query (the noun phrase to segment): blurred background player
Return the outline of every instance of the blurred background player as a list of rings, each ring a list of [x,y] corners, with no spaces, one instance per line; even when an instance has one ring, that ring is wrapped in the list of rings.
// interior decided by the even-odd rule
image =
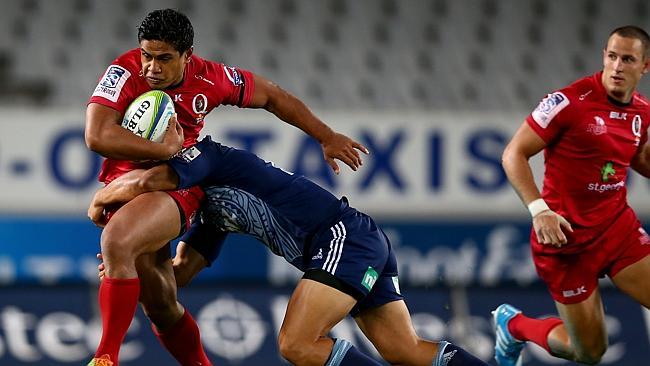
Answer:
[[[183,147],[195,143],[206,114],[219,105],[229,104],[247,108],[264,108],[282,120],[300,128],[321,143],[324,156],[337,174],[340,170],[334,159],[339,159],[355,170],[362,164],[357,149],[365,151],[364,147],[345,136],[334,132],[315,116],[301,101],[267,80],[250,72],[203,59],[193,54],[193,28],[187,16],[171,9],[153,11],[146,16],[138,28],[139,47],[119,56],[107,69],[96,88],[87,107],[85,136],[88,147],[106,157],[99,179],[105,184],[136,167],[152,166],[132,161],[168,159]],[[101,362],[117,363],[119,348],[133,317],[139,297],[145,312],[155,326],[154,330],[161,342],[182,365],[209,364],[201,345],[196,323],[177,301],[168,242],[184,231],[203,197],[202,189],[194,187],[171,192],[155,192],[143,195],[123,206],[110,208],[110,221],[102,233],[101,246],[106,268],[106,279],[100,284],[99,298],[103,331],[101,341],[91,364]],[[174,100],[178,122],[172,121],[163,143],[155,143],[136,136],[120,126],[121,118],[129,104],[138,96],[151,89],[164,89]],[[176,309],[171,314],[160,309]]]
[[[646,177],[650,177],[650,147],[647,143],[647,130],[650,123],[650,106],[648,100],[636,91],[638,83],[650,68],[650,39],[645,31],[635,26],[625,26],[612,30],[603,53],[603,69],[547,96],[524,122],[503,152],[503,166],[514,189],[528,208],[533,219],[531,246],[536,269],[555,301],[560,318],[532,319],[525,316],[516,308],[507,304],[500,305],[494,312],[496,324],[496,360],[501,365],[521,365],[521,349],[526,341],[534,342],[555,356],[588,364],[597,364],[607,349],[607,335],[602,301],[598,287],[598,278],[607,274],[619,289],[645,307],[650,309],[650,239],[627,202],[625,185],[629,167]],[[545,171],[542,194],[536,186],[528,159],[543,150],[545,159]]]
[[[186,283],[202,269],[212,263],[218,254],[226,231],[251,234],[304,273],[289,302],[279,336],[279,346],[282,356],[295,365],[359,366],[380,364],[362,353],[345,340],[328,337],[329,331],[349,313],[386,361],[392,364],[431,366],[487,365],[461,348],[446,341],[435,343],[421,339],[416,333],[398,284],[397,261],[387,237],[371,218],[349,206],[347,198],[338,199],[329,192],[307,179],[282,170],[248,152],[217,144],[208,137],[165,164],[146,171],[136,170],[122,176],[97,193],[89,210],[89,217],[101,226],[104,206],[126,202],[147,191],[172,190],[202,184],[207,196],[201,217],[182,241],[176,257],[176,274],[182,283]],[[186,242],[193,249],[183,248]]]

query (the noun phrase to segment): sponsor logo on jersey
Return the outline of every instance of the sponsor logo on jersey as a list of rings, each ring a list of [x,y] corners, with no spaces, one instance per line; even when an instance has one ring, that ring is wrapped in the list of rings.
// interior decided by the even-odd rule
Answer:
[[[615,111],[610,111],[610,113],[609,118],[612,119],[627,120],[627,113],[623,113]]]
[[[587,293],[587,291],[584,285],[575,289],[567,290],[562,291],[562,295],[567,298],[577,296],[582,294]]]
[[[227,66],[223,66],[224,71],[227,77],[231,82],[234,86],[239,86],[243,84],[243,80],[237,70],[233,67]]]
[[[614,168],[613,167],[613,162],[610,161],[605,164],[601,169],[601,174],[603,183],[608,181],[610,176],[615,176],[616,172]]]
[[[316,260],[324,258],[323,257],[323,255],[322,248],[319,248],[319,252],[310,259],[315,260]]]
[[[201,75],[195,75],[195,78],[203,81],[213,86],[214,86],[214,82],[213,82],[210,80],[205,78]]]
[[[201,154],[200,150],[194,146],[193,146],[183,150],[180,155],[180,157],[184,159],[187,163],[192,161]]]
[[[393,284],[395,289],[397,293],[401,295],[401,292],[399,284],[398,276],[393,276],[392,279]]]
[[[598,116],[594,116],[595,123],[590,123],[587,128],[587,132],[591,133],[594,135],[599,135],[603,134],[607,132],[607,127],[604,120],[600,117]]]
[[[579,96],[579,100],[581,101],[585,100],[585,99],[588,95],[592,93],[593,90],[589,90],[589,91]]]
[[[370,291],[376,282],[378,278],[378,274],[373,268],[369,266],[362,280],[362,285],[369,291]]]
[[[454,350],[450,352],[448,352],[443,354],[442,362],[441,366],[447,366],[457,352],[459,350]]]
[[[117,65],[109,66],[104,75],[93,92],[93,96],[103,97],[113,102],[117,102],[122,88],[126,81],[131,75],[129,71],[122,67]]]
[[[546,128],[555,116],[570,103],[568,98],[562,92],[554,92],[556,93],[549,94],[542,100],[532,114],[533,118],[541,128]]]
[[[597,192],[602,193],[610,191],[618,191],[624,188],[625,186],[625,181],[621,181],[619,182],[610,184],[594,183],[589,183],[587,187],[588,190]]]

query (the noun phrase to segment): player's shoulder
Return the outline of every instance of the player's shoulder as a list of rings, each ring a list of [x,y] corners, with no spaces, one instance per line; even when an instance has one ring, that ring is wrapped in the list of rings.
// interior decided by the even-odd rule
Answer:
[[[585,77],[574,82],[560,89],[558,89],[546,95],[539,103],[535,109],[531,114],[532,117],[541,127],[546,128],[552,120],[561,113],[566,116],[570,115],[572,111],[580,105],[580,101],[584,100],[584,95],[588,95],[591,91],[595,89],[593,84],[590,79],[592,77]]]
[[[201,58],[197,56],[193,55],[193,58],[196,57],[197,61],[195,68],[197,74],[201,74],[212,80],[219,81],[225,81],[227,80],[235,86],[241,86],[244,82],[244,77],[242,73],[242,70],[236,67],[227,65],[221,62]]]
[[[218,68],[219,64],[217,62],[203,58],[193,53],[190,60],[190,72],[199,75],[207,75],[213,73],[214,70]]]
[[[577,80],[562,88],[556,90],[546,96],[542,101],[541,106],[547,109],[551,109],[556,113],[565,109],[569,111],[575,108],[579,108],[589,96],[597,94],[598,86],[595,81],[597,79],[596,75],[590,75]]]
[[[569,103],[576,103],[585,100],[589,95],[598,91],[599,87],[597,74],[594,74],[581,78],[562,88],[557,91],[569,100]]]
[[[641,108],[646,110],[646,111],[650,112],[650,102],[647,98],[647,97],[637,91],[633,96],[633,102]]]
[[[131,72],[139,72],[141,67],[140,50],[139,48],[134,48],[122,54],[115,59],[111,64],[112,65],[119,66],[128,70]]]

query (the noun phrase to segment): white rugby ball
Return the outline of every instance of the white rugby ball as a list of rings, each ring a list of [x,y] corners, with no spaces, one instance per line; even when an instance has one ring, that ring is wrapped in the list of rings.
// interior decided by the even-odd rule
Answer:
[[[121,126],[129,130],[135,134],[149,140],[156,142],[161,142],[165,133],[169,120],[175,112],[173,102],[170,96],[164,92],[159,90],[152,90],[142,94],[133,101],[129,106],[126,111],[122,121]]]

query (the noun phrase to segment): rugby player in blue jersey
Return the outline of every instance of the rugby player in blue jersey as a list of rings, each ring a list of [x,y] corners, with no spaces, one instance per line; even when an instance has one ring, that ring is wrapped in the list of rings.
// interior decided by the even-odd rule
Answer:
[[[342,339],[333,339],[327,336],[331,328],[349,313],[383,358],[391,364],[432,366],[488,365],[461,348],[445,341],[433,342],[419,338],[412,325],[409,313],[398,287],[397,262],[388,239],[372,218],[350,207],[346,198],[338,199],[329,192],[306,178],[284,171],[248,152],[220,145],[208,137],[168,162],[148,170],[136,170],[122,176],[97,193],[89,210],[89,217],[101,226],[103,218],[103,208],[111,204],[128,201],[144,192],[176,189],[200,184],[208,195],[200,217],[182,240],[174,260],[177,283],[182,285],[215,260],[227,232],[236,232],[252,235],[264,243],[275,254],[281,256],[304,273],[290,299],[279,336],[279,349],[284,358],[296,365],[339,365],[348,366],[381,365]]]

